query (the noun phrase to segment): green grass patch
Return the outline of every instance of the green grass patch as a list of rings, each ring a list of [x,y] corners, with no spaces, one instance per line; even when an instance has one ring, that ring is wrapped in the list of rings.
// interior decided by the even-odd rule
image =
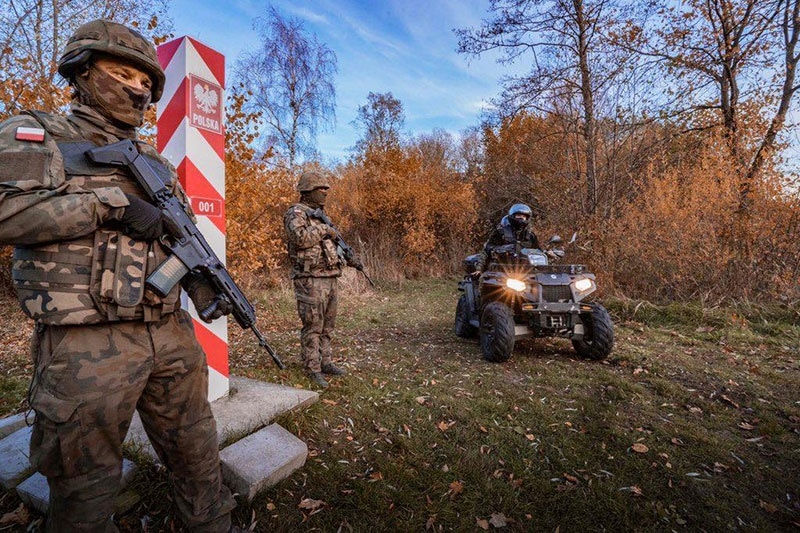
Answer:
[[[234,514],[234,523],[260,531],[368,531],[475,530],[490,519],[512,531],[686,530],[789,530],[800,521],[800,402],[800,365],[797,358],[800,329],[790,309],[703,308],[696,304],[658,306],[620,300],[607,302],[617,322],[615,351],[605,363],[578,360],[568,340],[527,340],[519,343],[511,360],[499,365],[483,361],[476,341],[456,338],[451,331],[457,293],[455,280],[418,280],[383,285],[380,292],[343,293],[334,344],[338,358],[350,374],[334,378],[318,403],[305,410],[283,416],[278,422],[310,446],[305,467],[248,503],[241,502]],[[234,373],[288,385],[310,386],[299,363],[299,323],[290,290],[258,294],[260,325],[289,367],[279,372],[245,333],[231,329],[231,365]],[[139,531],[144,518],[152,530],[170,529],[175,518],[164,470],[146,461],[133,486],[142,500],[119,518],[122,531]],[[14,388],[4,395],[11,406],[25,391]],[[23,381],[19,364],[11,374]]]

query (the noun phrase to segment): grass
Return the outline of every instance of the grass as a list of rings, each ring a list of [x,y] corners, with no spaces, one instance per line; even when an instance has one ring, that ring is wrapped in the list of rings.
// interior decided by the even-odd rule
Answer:
[[[234,523],[260,531],[474,530],[505,522],[508,530],[787,530],[800,527],[800,319],[791,309],[706,309],[693,305],[656,306],[621,300],[607,302],[616,322],[617,348],[603,364],[576,359],[568,340],[528,340],[519,342],[512,360],[499,366],[482,361],[477,342],[457,338],[450,332],[457,293],[454,280],[422,280],[384,287],[378,294],[349,291],[343,296],[334,340],[337,354],[350,375],[334,379],[317,404],[277,421],[309,444],[307,466],[234,512]],[[299,365],[298,323],[291,294],[285,290],[258,295],[260,326],[288,364],[287,371],[277,371],[248,335],[231,330],[232,373],[292,385],[309,386]],[[19,311],[8,312],[1,334],[7,349],[0,365],[0,412],[14,411],[24,396],[29,369]],[[151,464],[140,471],[134,486],[143,499],[119,519],[123,530],[138,531],[144,518],[153,530],[168,529],[172,520],[166,472]],[[0,502],[0,509],[8,510],[18,503],[8,494]]]

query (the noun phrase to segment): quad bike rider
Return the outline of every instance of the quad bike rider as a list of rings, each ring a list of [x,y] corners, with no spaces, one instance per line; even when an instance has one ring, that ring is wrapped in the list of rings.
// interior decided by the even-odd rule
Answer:
[[[595,276],[582,265],[550,265],[548,260],[564,257],[564,251],[560,249],[543,250],[536,237],[528,228],[532,212],[526,204],[514,204],[487,241],[482,253],[469,256],[464,260],[465,276],[459,284],[461,295],[456,308],[455,333],[461,337],[472,337],[479,333],[482,352],[485,359],[494,362],[502,362],[510,358],[516,339],[531,337],[562,337],[571,339],[575,349],[580,357],[596,360],[604,359],[612,350],[614,341],[613,326],[610,316],[602,305],[582,301],[596,289]],[[548,243],[553,246],[563,243],[561,237],[553,236]]]

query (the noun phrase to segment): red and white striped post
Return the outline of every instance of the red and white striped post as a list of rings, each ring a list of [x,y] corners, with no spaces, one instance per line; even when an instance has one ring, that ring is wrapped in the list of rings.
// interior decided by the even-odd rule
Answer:
[[[185,36],[165,43],[157,48],[158,59],[167,76],[163,95],[157,107],[157,148],[177,169],[180,181],[191,200],[191,204],[198,220],[198,227],[220,258],[225,261],[225,227],[224,100],[225,75],[223,55],[192,38]],[[183,306],[192,314],[197,338],[206,353],[209,370],[209,401],[227,395],[229,388],[227,318],[220,318],[209,324],[200,321],[192,303],[184,296]]]

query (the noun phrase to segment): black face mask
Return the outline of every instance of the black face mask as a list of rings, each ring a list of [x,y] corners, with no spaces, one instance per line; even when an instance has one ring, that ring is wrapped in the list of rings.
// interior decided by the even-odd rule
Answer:
[[[529,222],[529,217],[522,217],[519,219],[513,216],[509,218],[512,227],[518,230],[527,227]]]

